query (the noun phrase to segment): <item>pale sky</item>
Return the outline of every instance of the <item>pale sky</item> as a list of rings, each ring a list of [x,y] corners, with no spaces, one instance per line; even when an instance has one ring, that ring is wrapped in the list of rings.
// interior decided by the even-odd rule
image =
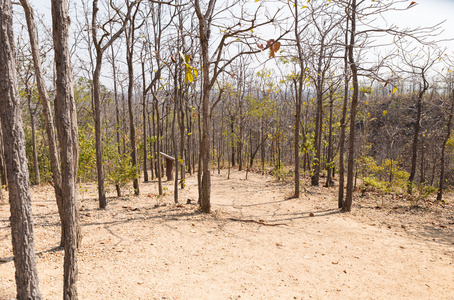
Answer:
[[[401,27],[425,27],[432,26],[442,21],[447,20],[442,25],[444,31],[442,34],[442,39],[454,39],[454,0],[416,0],[417,5],[406,11],[402,12],[397,12],[391,15],[390,21]],[[453,54],[454,48],[454,40],[449,42],[444,42],[443,45],[449,48],[449,53]]]
[[[385,17],[387,18],[388,25],[394,24],[402,28],[408,27],[412,28],[419,27],[428,27],[444,21],[446,22],[441,27],[445,30],[440,37],[433,37],[438,40],[443,39],[453,39],[452,41],[442,43],[441,45],[448,48],[447,53],[451,55],[454,55],[454,0],[413,0],[418,3],[410,9],[405,11],[387,13]],[[29,0],[39,14],[44,14],[50,28],[51,22],[50,0]],[[406,8],[412,1],[409,0],[407,3],[401,3],[399,8]],[[69,0],[71,6],[74,7],[72,4],[80,3],[80,0]],[[253,2],[256,0],[247,0]],[[222,3],[222,0],[217,1]],[[16,8],[18,11],[20,8]]]

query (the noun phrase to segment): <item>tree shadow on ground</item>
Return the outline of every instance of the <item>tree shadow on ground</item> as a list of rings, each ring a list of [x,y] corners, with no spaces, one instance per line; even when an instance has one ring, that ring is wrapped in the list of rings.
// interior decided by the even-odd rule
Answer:
[[[56,252],[65,250],[62,248],[64,247],[57,246],[49,249],[38,252],[36,252],[36,256],[38,257],[44,254],[51,252]],[[3,264],[14,261],[14,257],[3,257],[5,258],[0,257],[0,265]]]

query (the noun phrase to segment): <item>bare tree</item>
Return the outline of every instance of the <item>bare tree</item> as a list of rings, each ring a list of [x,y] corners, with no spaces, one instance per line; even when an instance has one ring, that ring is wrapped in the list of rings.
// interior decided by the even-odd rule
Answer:
[[[414,121],[414,130],[412,144],[411,169],[408,181],[408,186],[407,191],[411,194],[416,173],[417,153],[420,131],[421,124],[423,113],[423,99],[426,92],[430,87],[428,79],[428,73],[442,55],[442,51],[439,50],[432,47],[421,45],[419,49],[415,47],[410,43],[406,43],[404,38],[399,38],[396,43],[401,53],[399,57],[399,64],[396,65],[396,69],[403,73],[404,75],[408,75],[413,78],[418,77],[419,87],[416,97],[416,115]]]
[[[104,171],[102,161],[103,154],[101,134],[101,126],[102,122],[101,117],[100,82],[101,69],[104,52],[110,47],[117,38],[119,38],[126,28],[131,11],[136,2],[128,3],[126,17],[121,22],[121,27],[113,34],[104,28],[114,19],[110,18],[105,24],[99,24],[97,19],[98,9],[98,0],[93,0],[92,25],[91,27],[92,37],[96,55],[96,63],[93,75],[93,95],[94,109],[95,131],[96,154],[98,185],[99,208],[104,209],[107,204],[104,185]],[[102,35],[98,40],[97,29],[100,28],[104,31]],[[120,9],[114,8],[117,14],[121,14]],[[104,40],[108,40],[104,43],[103,45]]]
[[[303,95],[303,87],[305,74],[305,70],[303,53],[303,49],[301,39],[301,35],[304,30],[307,26],[300,28],[300,8],[298,4],[297,0],[295,0],[294,7],[294,11],[293,15],[295,22],[294,28],[295,32],[295,40],[297,48],[299,68],[300,73],[298,77],[294,79],[295,87],[295,99],[296,111],[295,118],[294,141],[294,197],[299,199],[300,193],[300,148],[299,144],[300,134],[301,112],[302,99]]]
[[[404,36],[409,37],[418,41],[422,41],[424,37],[438,30],[437,26],[426,28],[419,28],[412,30],[408,29],[400,30],[396,25],[391,25],[384,28],[378,27],[370,20],[389,11],[406,10],[414,6],[417,2],[412,2],[409,6],[398,10],[395,5],[406,1],[398,0],[383,2],[377,2],[370,5],[365,5],[364,1],[351,0],[335,2],[340,4],[350,22],[349,33],[349,40],[347,45],[348,53],[348,62],[350,66],[353,86],[350,114],[350,128],[348,150],[347,189],[346,197],[342,211],[347,212],[351,211],[353,192],[355,145],[355,134],[356,116],[359,99],[359,87],[358,76],[363,75],[374,76],[378,77],[378,70],[382,65],[383,60],[373,67],[367,69],[359,67],[358,55],[359,51],[367,47],[371,47],[371,40],[374,34],[387,34],[395,36]]]
[[[193,6],[198,20],[199,30],[199,40],[201,49],[202,73],[202,133],[202,138],[200,150],[200,154],[202,165],[202,179],[199,198],[201,210],[204,212],[209,213],[211,209],[211,183],[210,162],[211,152],[210,148],[211,144],[211,117],[212,111],[218,101],[210,105],[210,99],[211,91],[220,73],[224,72],[237,58],[243,55],[258,53],[262,50],[270,49],[274,58],[274,47],[282,36],[275,40],[270,41],[267,46],[257,50],[252,48],[252,42],[256,42],[257,38],[250,33],[256,28],[274,22],[275,18],[279,11],[272,17],[266,17],[266,20],[260,23],[257,19],[260,9],[256,10],[254,14],[250,15],[244,11],[243,7],[239,8],[241,12],[239,18],[230,12],[234,20],[233,24],[222,29],[223,34],[220,38],[220,41],[211,57],[209,43],[212,22],[216,4],[216,0],[209,0],[204,11],[203,10],[199,0],[195,0]],[[230,45],[234,45],[236,43],[245,44],[246,49],[242,49],[236,54],[229,58],[224,58],[223,56]],[[222,7],[228,7],[223,12],[228,12],[228,9],[239,3],[237,0],[232,2],[228,2]]]

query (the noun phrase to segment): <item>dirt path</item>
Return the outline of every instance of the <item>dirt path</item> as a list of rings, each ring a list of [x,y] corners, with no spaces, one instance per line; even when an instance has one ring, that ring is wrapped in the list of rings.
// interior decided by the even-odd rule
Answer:
[[[187,199],[197,200],[196,177],[187,179],[187,188],[179,193],[182,205],[174,205],[170,182],[168,195],[158,202],[155,183],[141,184],[142,197],[110,198],[107,211],[96,210],[95,185],[88,185],[81,195],[81,219],[84,237],[79,260],[80,275],[79,290],[80,299],[454,299],[454,225],[446,223],[435,239],[421,232],[422,228],[408,224],[406,216],[386,218],[365,208],[351,214],[340,214],[336,208],[335,189],[313,189],[298,199],[288,199],[292,186],[276,182],[271,178],[249,173],[247,181],[244,172],[232,171],[231,179],[227,180],[225,170],[221,175],[213,174],[213,215],[198,214],[196,205],[186,203]],[[61,299],[63,252],[53,249],[58,243],[58,222],[51,187],[41,187],[33,190],[40,285],[44,299]],[[7,220],[9,216],[8,205],[0,205],[0,299],[12,299],[15,293],[10,231]],[[374,221],[374,216],[382,219]]]

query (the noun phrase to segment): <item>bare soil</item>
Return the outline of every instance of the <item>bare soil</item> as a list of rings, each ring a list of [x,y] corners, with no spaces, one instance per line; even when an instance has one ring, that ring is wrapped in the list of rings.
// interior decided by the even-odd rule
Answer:
[[[219,175],[213,172],[212,181],[212,195],[213,213],[208,215],[197,211],[197,188],[195,175],[188,178],[186,188],[179,191],[181,204],[173,204],[173,182],[165,182],[167,196],[157,199],[157,182],[141,183],[141,196],[115,197],[114,188],[109,193],[107,210],[97,210],[96,185],[87,183],[80,188],[80,211],[83,239],[79,255],[79,299],[86,299],[454,299],[454,202],[451,197],[443,204],[426,201],[415,202],[401,196],[385,197],[372,193],[356,196],[352,213],[340,213],[337,207],[337,188],[307,187],[300,199],[291,199],[292,187],[290,183],[277,182],[274,178],[251,173],[232,171],[228,180],[226,169]],[[40,286],[44,299],[62,299],[63,252],[59,247],[59,222],[52,186],[32,187],[36,246]],[[9,206],[5,203],[0,206],[0,299],[15,299],[14,267],[9,222]]]

